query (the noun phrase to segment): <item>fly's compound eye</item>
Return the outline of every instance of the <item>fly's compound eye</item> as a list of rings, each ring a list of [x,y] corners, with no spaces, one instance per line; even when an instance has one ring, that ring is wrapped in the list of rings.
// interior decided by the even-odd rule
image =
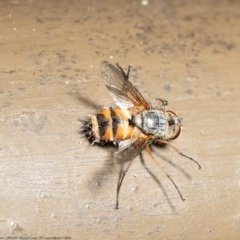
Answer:
[[[173,118],[168,121],[169,126],[177,125],[181,125],[181,120],[178,118]]]
[[[180,135],[181,131],[181,121],[175,112],[171,111],[167,111],[168,115],[169,113],[168,120],[168,126],[169,124],[168,133],[168,139],[175,139]]]

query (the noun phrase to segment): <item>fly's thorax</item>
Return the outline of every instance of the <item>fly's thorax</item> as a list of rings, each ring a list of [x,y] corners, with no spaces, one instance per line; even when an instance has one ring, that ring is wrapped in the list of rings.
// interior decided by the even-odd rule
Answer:
[[[155,109],[151,109],[153,110],[146,110],[134,116],[133,117],[133,121],[136,126],[142,130],[145,134],[149,134],[153,135],[154,138],[160,138],[168,140],[169,139],[173,139],[179,136],[181,128],[180,124],[180,120],[178,119],[177,114],[171,111],[167,111]]]
[[[155,136],[153,137],[162,137],[165,135],[168,124],[166,113],[160,110],[156,110],[152,109],[154,110],[146,110],[138,114],[133,117],[134,124],[139,128],[143,130],[146,134],[151,134]]]

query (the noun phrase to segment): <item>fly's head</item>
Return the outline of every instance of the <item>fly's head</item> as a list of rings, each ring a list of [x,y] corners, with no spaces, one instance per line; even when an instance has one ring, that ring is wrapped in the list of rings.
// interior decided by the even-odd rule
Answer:
[[[181,130],[181,121],[177,114],[175,112],[171,111],[166,111],[167,119],[168,123],[168,127],[165,136],[166,140],[170,140],[175,139],[180,136]]]

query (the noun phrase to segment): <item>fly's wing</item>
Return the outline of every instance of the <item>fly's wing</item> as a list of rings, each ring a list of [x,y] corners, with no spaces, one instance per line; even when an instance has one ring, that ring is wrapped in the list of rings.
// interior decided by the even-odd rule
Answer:
[[[127,75],[125,73],[121,67],[117,65],[115,66],[105,61],[101,63],[101,75],[104,81],[106,86],[110,92],[117,106],[121,108],[128,109],[132,108],[136,110],[138,112],[142,111],[146,109],[150,109],[151,107],[150,103],[146,101],[140,93],[131,83],[128,79],[128,78],[130,70],[129,68]]]
[[[122,163],[127,162],[132,160],[146,147],[148,143],[148,139],[146,138],[131,138],[133,139],[128,139],[120,142],[118,151],[114,153],[114,160],[118,163]]]

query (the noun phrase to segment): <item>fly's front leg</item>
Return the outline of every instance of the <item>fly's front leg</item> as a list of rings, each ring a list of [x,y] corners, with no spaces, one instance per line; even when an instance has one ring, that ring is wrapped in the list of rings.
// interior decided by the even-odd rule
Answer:
[[[161,106],[159,107],[163,107],[168,105],[168,101],[164,99],[160,98],[156,98],[157,101],[160,102]]]

